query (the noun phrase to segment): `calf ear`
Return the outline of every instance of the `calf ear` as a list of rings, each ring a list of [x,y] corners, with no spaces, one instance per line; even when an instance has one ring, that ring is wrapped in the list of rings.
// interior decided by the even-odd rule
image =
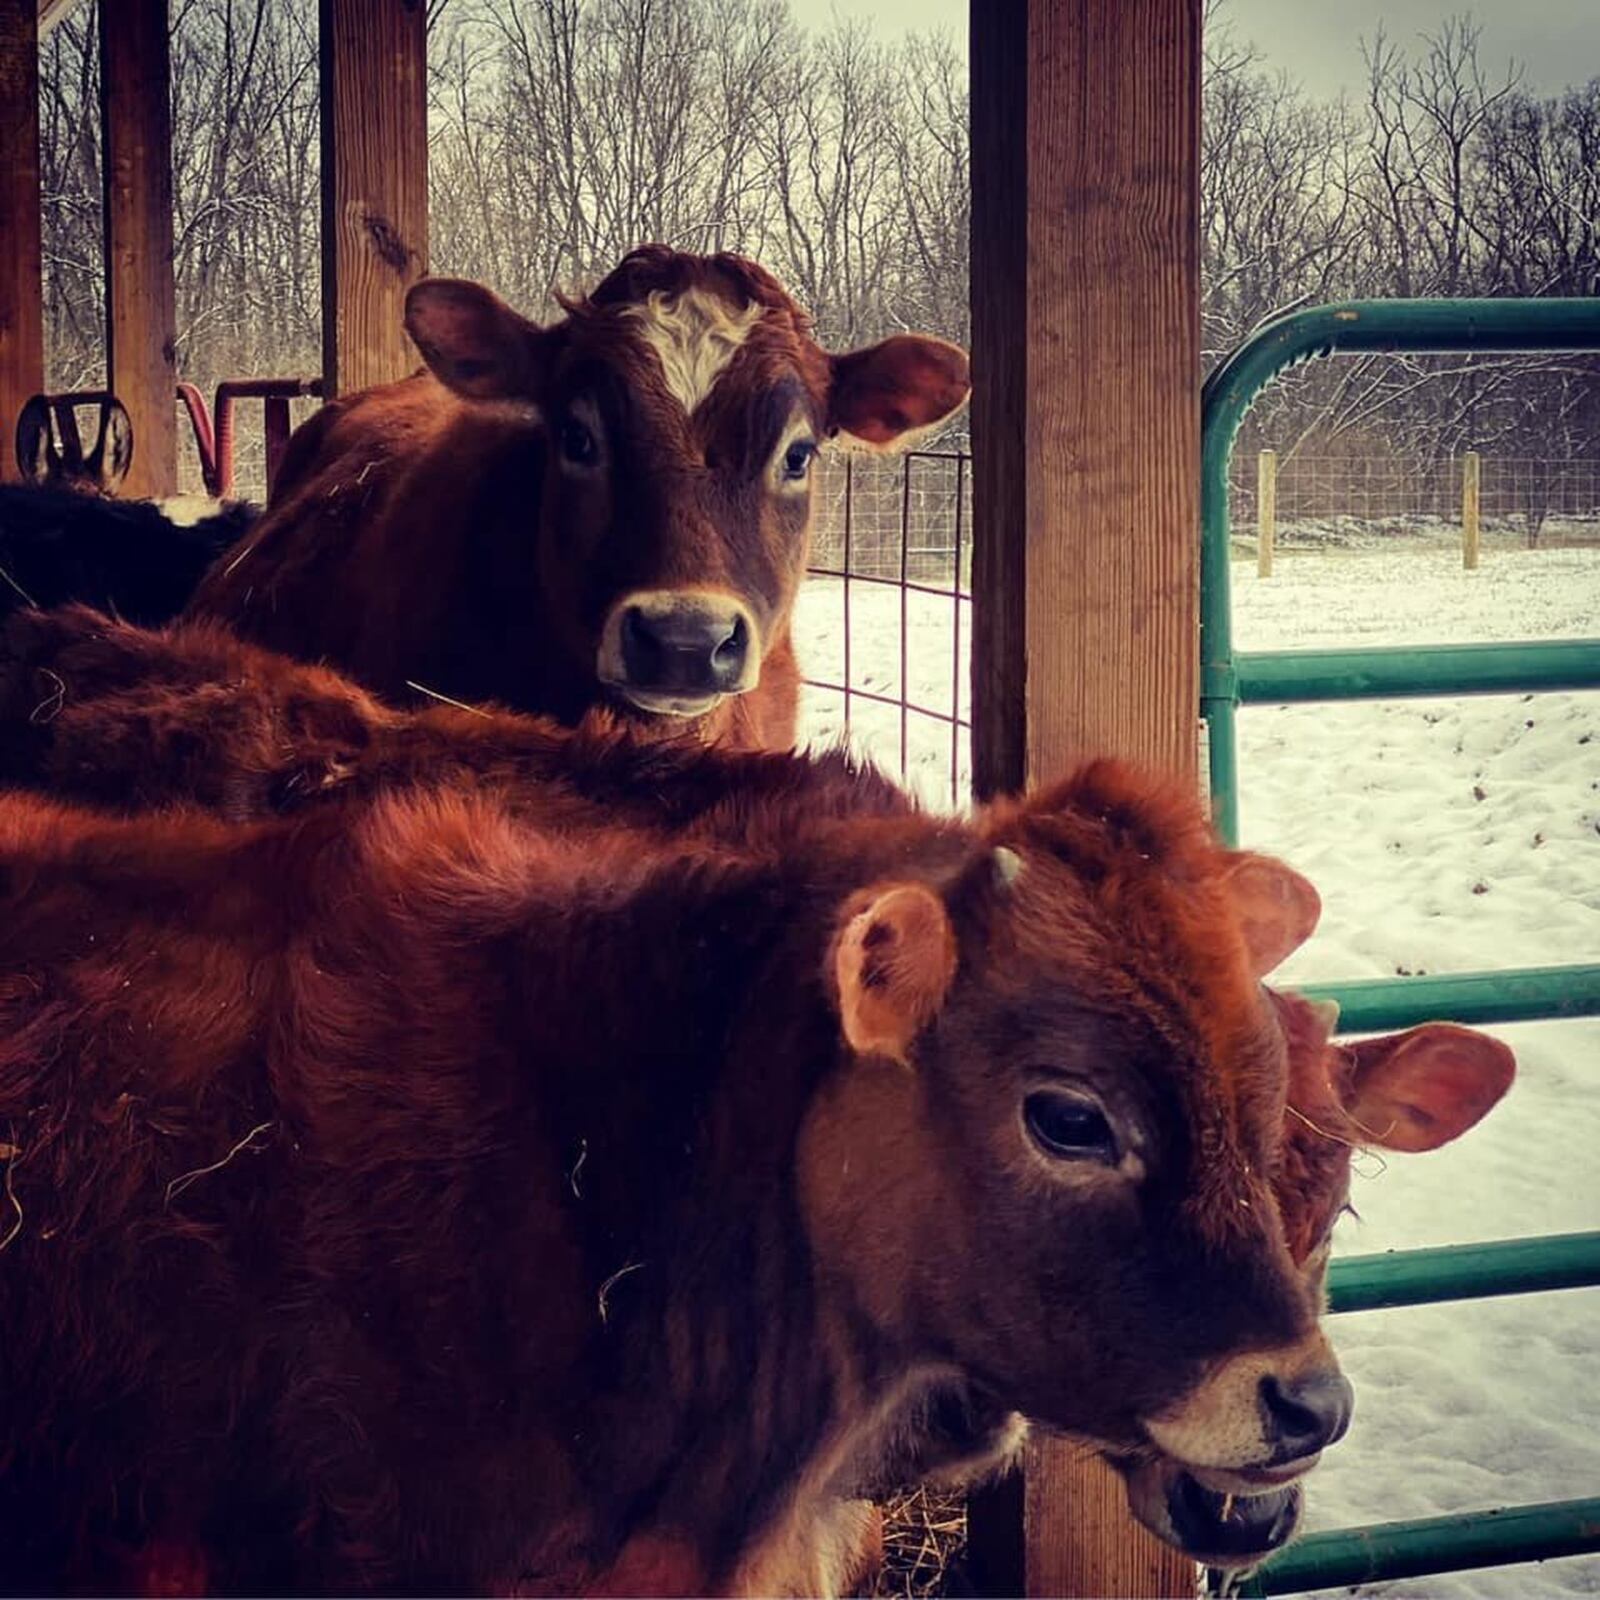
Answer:
[[[447,387],[471,399],[527,398],[533,382],[535,346],[541,330],[480,284],[458,279],[432,278],[415,283],[406,296],[405,327],[430,369]]]
[[[966,401],[971,389],[969,358],[959,347],[925,335],[895,335],[877,344],[847,354],[830,356],[829,430],[847,434],[851,441],[877,451],[909,449],[919,436],[946,419]]]
[[[956,971],[956,941],[947,911],[936,893],[920,885],[899,885],[878,892],[846,922],[834,948],[833,962],[841,1024],[847,1041],[856,1053],[886,1056],[904,1062],[915,1036],[939,1010]]]
[[[1429,1023],[1400,1034],[1365,1040],[1344,1047],[1356,1058],[1345,1110],[1375,1145],[1395,1151],[1416,1152],[1434,1149],[1456,1138],[1477,1123],[1507,1093],[1515,1074],[1515,1056],[1504,1044],[1474,1030],[1451,1024]]]
[[[1309,938],[1320,918],[1321,901],[1312,883],[1277,859],[1248,852],[1235,852],[1224,878],[1239,918],[1253,969],[1258,978],[1271,971]]]

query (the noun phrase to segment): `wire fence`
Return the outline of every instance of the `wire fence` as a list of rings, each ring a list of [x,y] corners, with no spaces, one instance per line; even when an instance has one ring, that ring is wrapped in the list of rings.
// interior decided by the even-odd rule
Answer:
[[[854,743],[900,777],[928,804],[959,809],[970,794],[970,711],[968,662],[971,632],[971,460],[965,453],[924,451],[897,457],[846,456],[823,463],[814,490],[813,566],[796,615],[797,647],[807,676],[804,705],[807,728],[815,742],[847,733]]]
[[[1460,455],[1419,462],[1397,458],[1311,456],[1291,452],[1275,455],[1275,537],[1279,547],[1357,546],[1399,536],[1461,529],[1468,456]],[[1600,545],[1600,459],[1503,457],[1480,452],[1478,500],[1481,529],[1487,537],[1531,548]],[[1232,525],[1238,533],[1258,533],[1262,456],[1236,455],[1232,467]]]

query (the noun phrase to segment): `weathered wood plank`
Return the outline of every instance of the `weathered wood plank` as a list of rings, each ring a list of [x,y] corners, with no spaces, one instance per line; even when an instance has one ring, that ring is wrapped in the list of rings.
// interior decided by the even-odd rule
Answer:
[[[975,0],[972,8],[975,579],[974,774],[985,793],[1056,774],[1089,753],[1118,753],[1197,777],[1198,485],[1199,440],[1198,179],[1200,0]],[[1033,1446],[1026,1465],[1023,1591],[1030,1595],[1192,1596],[1195,1569],[1131,1523],[1119,1479],[1066,1445]],[[1016,1513],[980,1500],[973,1509],[979,1551],[1008,1548],[985,1518]],[[992,1593],[1005,1583],[1004,1565],[982,1579]]]
[[[321,41],[324,397],[402,378],[421,363],[402,330],[405,290],[427,270],[426,13],[422,0],[320,0]]]
[[[973,532],[972,745],[975,788],[982,797],[1020,789],[1026,773],[1026,619],[1028,484],[1026,474],[1031,350],[1028,326],[1028,0],[972,0],[970,40],[972,169],[971,316],[974,368],[971,426],[973,441]]]
[[[133,427],[134,459],[122,491],[129,496],[158,497],[175,493],[177,480],[176,344],[173,250],[173,193],[167,0],[101,0],[99,15],[101,42],[102,149],[104,181],[108,385],[126,407]]]
[[[41,227],[39,184],[38,41],[35,0],[0,0],[0,149],[6,153],[0,163],[0,347],[0,482],[15,481],[18,475],[13,442],[18,413],[27,399],[44,387]]]

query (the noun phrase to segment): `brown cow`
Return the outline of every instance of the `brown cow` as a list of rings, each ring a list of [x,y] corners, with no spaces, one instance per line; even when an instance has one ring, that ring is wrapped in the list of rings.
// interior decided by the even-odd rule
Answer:
[[[222,618],[251,638],[302,658],[329,661],[389,698],[408,698],[417,684],[462,701],[498,700],[570,723],[595,704],[610,704],[648,722],[682,723],[749,748],[792,744],[798,682],[789,615],[806,564],[813,456],[831,438],[876,450],[901,449],[962,405],[970,387],[965,353],[936,339],[902,334],[845,355],[828,354],[812,338],[808,319],[764,269],[735,255],[693,256],[651,246],[631,253],[587,299],[564,302],[565,317],[539,328],[473,283],[426,279],[407,296],[407,327],[433,372],[329,404],[295,434],[264,522],[203,582],[190,614]]]
[[[484,774],[547,827],[580,828],[591,800],[656,828],[689,822],[771,859],[774,841],[855,831],[852,806],[885,820],[910,809],[891,787],[832,763],[714,757],[671,747],[644,749],[611,735],[568,737],[517,718],[456,715],[457,755],[446,753],[453,733],[437,712],[410,720],[385,711],[326,676],[239,646],[211,630],[181,629],[162,639],[79,614],[14,624],[12,687],[36,674],[37,689],[10,695],[0,734],[23,726],[22,701],[33,696],[36,771],[113,799],[118,773],[168,771],[171,787],[131,797],[152,805],[181,797],[187,777],[233,767],[236,781],[189,796],[224,805],[303,804],[307,794],[345,787],[366,792],[425,781],[427,770]],[[1292,1257],[1312,1288],[1322,1279],[1326,1236],[1347,1187],[1349,1146],[1358,1140],[1411,1149],[1444,1142],[1485,1112],[1510,1080],[1510,1055],[1481,1035],[1435,1026],[1340,1053],[1326,1045],[1327,1020],[1301,1002],[1273,997],[1289,1049],[1291,1100],[1280,1131],[1281,1158],[1270,1177]],[[839,1467],[834,1493],[860,1493],[908,1473],[995,1460],[1019,1437],[1003,1397],[954,1375],[912,1401],[894,1426],[895,1448],[873,1446]],[[1125,1456],[1135,1509],[1164,1536],[1209,1559],[1238,1559],[1285,1535],[1295,1513],[1291,1495],[1239,1499],[1234,1517],[1222,1519],[1223,1497],[1188,1469],[1195,1458],[1146,1446]],[[1304,896],[1272,910],[1280,931],[1253,934],[1264,963],[1276,958],[1315,918]],[[630,784],[640,792],[636,807],[623,802]],[[1268,868],[1266,887],[1290,881]],[[566,769],[552,753],[566,741]],[[521,757],[531,769],[514,781]]]

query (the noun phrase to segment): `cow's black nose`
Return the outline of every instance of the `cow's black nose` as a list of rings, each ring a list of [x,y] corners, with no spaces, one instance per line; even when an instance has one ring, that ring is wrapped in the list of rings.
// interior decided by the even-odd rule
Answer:
[[[734,602],[721,603],[698,596],[681,598],[655,597],[628,605],[620,619],[619,642],[626,687],[650,693],[691,697],[736,693],[750,686],[749,675],[752,630],[748,614]]]
[[[1313,1454],[1342,1437],[1347,1430],[1353,1410],[1353,1390],[1343,1375],[1335,1371],[1316,1373],[1292,1380],[1269,1375],[1261,1379],[1260,1392],[1277,1461],[1287,1462]]]

